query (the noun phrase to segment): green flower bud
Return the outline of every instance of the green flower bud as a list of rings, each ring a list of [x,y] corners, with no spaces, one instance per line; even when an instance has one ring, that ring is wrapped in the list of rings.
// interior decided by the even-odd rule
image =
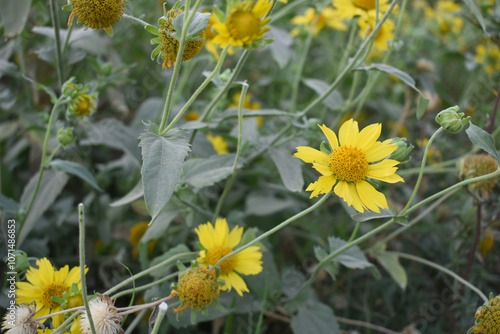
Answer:
[[[436,122],[442,126],[446,130],[454,134],[458,134],[462,131],[464,126],[470,121],[470,116],[463,119],[464,113],[458,113],[459,108],[458,106],[454,106],[440,112],[436,117]]]
[[[82,85],[77,85],[73,83],[74,77],[72,77],[64,83],[61,90],[63,95],[69,97],[70,97],[80,89],[82,88],[77,86],[81,86]]]
[[[19,273],[20,273],[24,272],[28,270],[30,266],[30,264],[28,260],[28,256],[25,252],[20,250],[16,250],[15,252],[14,250],[15,262],[15,271]]]
[[[406,143],[407,139],[403,137],[403,138],[396,137],[391,140],[391,144],[395,144],[398,148],[392,153],[391,158],[396,160],[402,162],[407,160],[410,153],[414,148],[415,147],[411,144]]]
[[[60,144],[64,147],[74,142],[75,138],[73,134],[73,128],[71,127],[69,128],[59,128],[57,134],[57,138]]]

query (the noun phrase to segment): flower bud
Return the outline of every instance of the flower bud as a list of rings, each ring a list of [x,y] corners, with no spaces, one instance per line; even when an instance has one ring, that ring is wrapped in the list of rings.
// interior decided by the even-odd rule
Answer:
[[[74,142],[75,138],[73,134],[73,128],[71,127],[69,128],[59,128],[57,134],[57,138],[60,144],[64,147]]]
[[[446,130],[454,134],[458,134],[462,131],[464,126],[469,122],[470,116],[463,119],[464,113],[456,113],[459,109],[458,105],[444,110],[439,113],[436,117],[436,122],[442,126]]]
[[[408,144],[406,138],[404,138],[396,137],[392,139],[390,143],[396,145],[398,148],[392,153],[391,158],[401,162],[407,160],[410,153],[414,148],[413,144]]]

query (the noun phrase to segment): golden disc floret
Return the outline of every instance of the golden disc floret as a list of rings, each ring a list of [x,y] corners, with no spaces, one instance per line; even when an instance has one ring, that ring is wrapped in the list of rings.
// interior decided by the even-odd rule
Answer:
[[[114,24],[120,20],[124,13],[126,1],[124,0],[72,0],[72,13],[67,24],[71,24],[71,22],[73,15],[77,17],[79,22],[85,26],[94,29],[99,29],[101,28],[106,29],[111,28]]]

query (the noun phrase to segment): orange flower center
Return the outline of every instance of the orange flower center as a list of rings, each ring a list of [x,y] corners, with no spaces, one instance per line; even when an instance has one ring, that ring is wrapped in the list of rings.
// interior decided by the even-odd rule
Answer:
[[[214,248],[207,251],[206,256],[206,262],[211,265],[215,265],[219,259],[233,251],[231,248],[224,246],[218,246]],[[234,257],[230,257],[222,262],[220,265],[222,274],[226,274],[234,270]]]
[[[59,306],[59,303],[54,302],[51,298],[54,297],[62,297],[64,293],[67,289],[65,285],[59,282],[52,282],[47,285],[42,289],[41,296],[41,301],[43,305],[48,307],[51,308],[55,308]]]
[[[258,37],[260,28],[260,19],[258,18],[251,12],[238,9],[229,16],[227,25],[231,34],[233,38],[247,42],[250,44],[255,39]]]
[[[330,155],[330,166],[332,169],[334,175],[340,180],[350,182],[357,182],[365,179],[368,171],[368,162],[366,154],[362,149],[355,147],[343,145],[333,151]]]
[[[369,10],[376,9],[376,0],[353,0],[353,3],[358,7],[360,7],[366,10]]]

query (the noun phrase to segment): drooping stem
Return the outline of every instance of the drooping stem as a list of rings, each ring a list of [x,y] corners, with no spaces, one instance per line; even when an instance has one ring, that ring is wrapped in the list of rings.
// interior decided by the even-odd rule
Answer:
[[[134,288],[126,290],[124,290],[110,297],[113,300],[125,295],[135,293],[146,290],[154,286],[170,280],[174,278],[178,275],[178,271],[174,273],[166,276],[160,279],[150,283]]]
[[[234,181],[236,169],[237,169],[239,158],[241,154],[242,132],[243,132],[242,127],[243,119],[242,115],[242,111],[246,95],[248,88],[248,84],[243,83],[238,107],[238,136],[236,154],[231,173],[228,178],[226,185],[222,194],[218,202],[216,209],[212,218],[212,222],[215,222],[219,214],[226,197],[227,197]]]
[[[240,252],[263,239],[280,230],[292,222],[302,217],[311,212],[324,203],[331,193],[326,193],[321,199],[311,206],[288,219],[284,221],[278,225],[262,234],[253,240],[242,246],[236,249],[219,259],[215,266],[220,265],[223,261]]]
[[[141,25],[145,26],[152,25],[147,22],[143,21],[143,20],[131,15],[125,14],[125,12],[122,16],[122,17],[136,22],[137,23],[141,24]]]
[[[79,232],[80,241],[79,239],[80,267],[81,292],[87,316],[92,334],[96,334],[94,324],[90,310],[87,293],[87,290],[85,274],[85,218],[84,207],[83,203],[78,204],[79,224]]]

